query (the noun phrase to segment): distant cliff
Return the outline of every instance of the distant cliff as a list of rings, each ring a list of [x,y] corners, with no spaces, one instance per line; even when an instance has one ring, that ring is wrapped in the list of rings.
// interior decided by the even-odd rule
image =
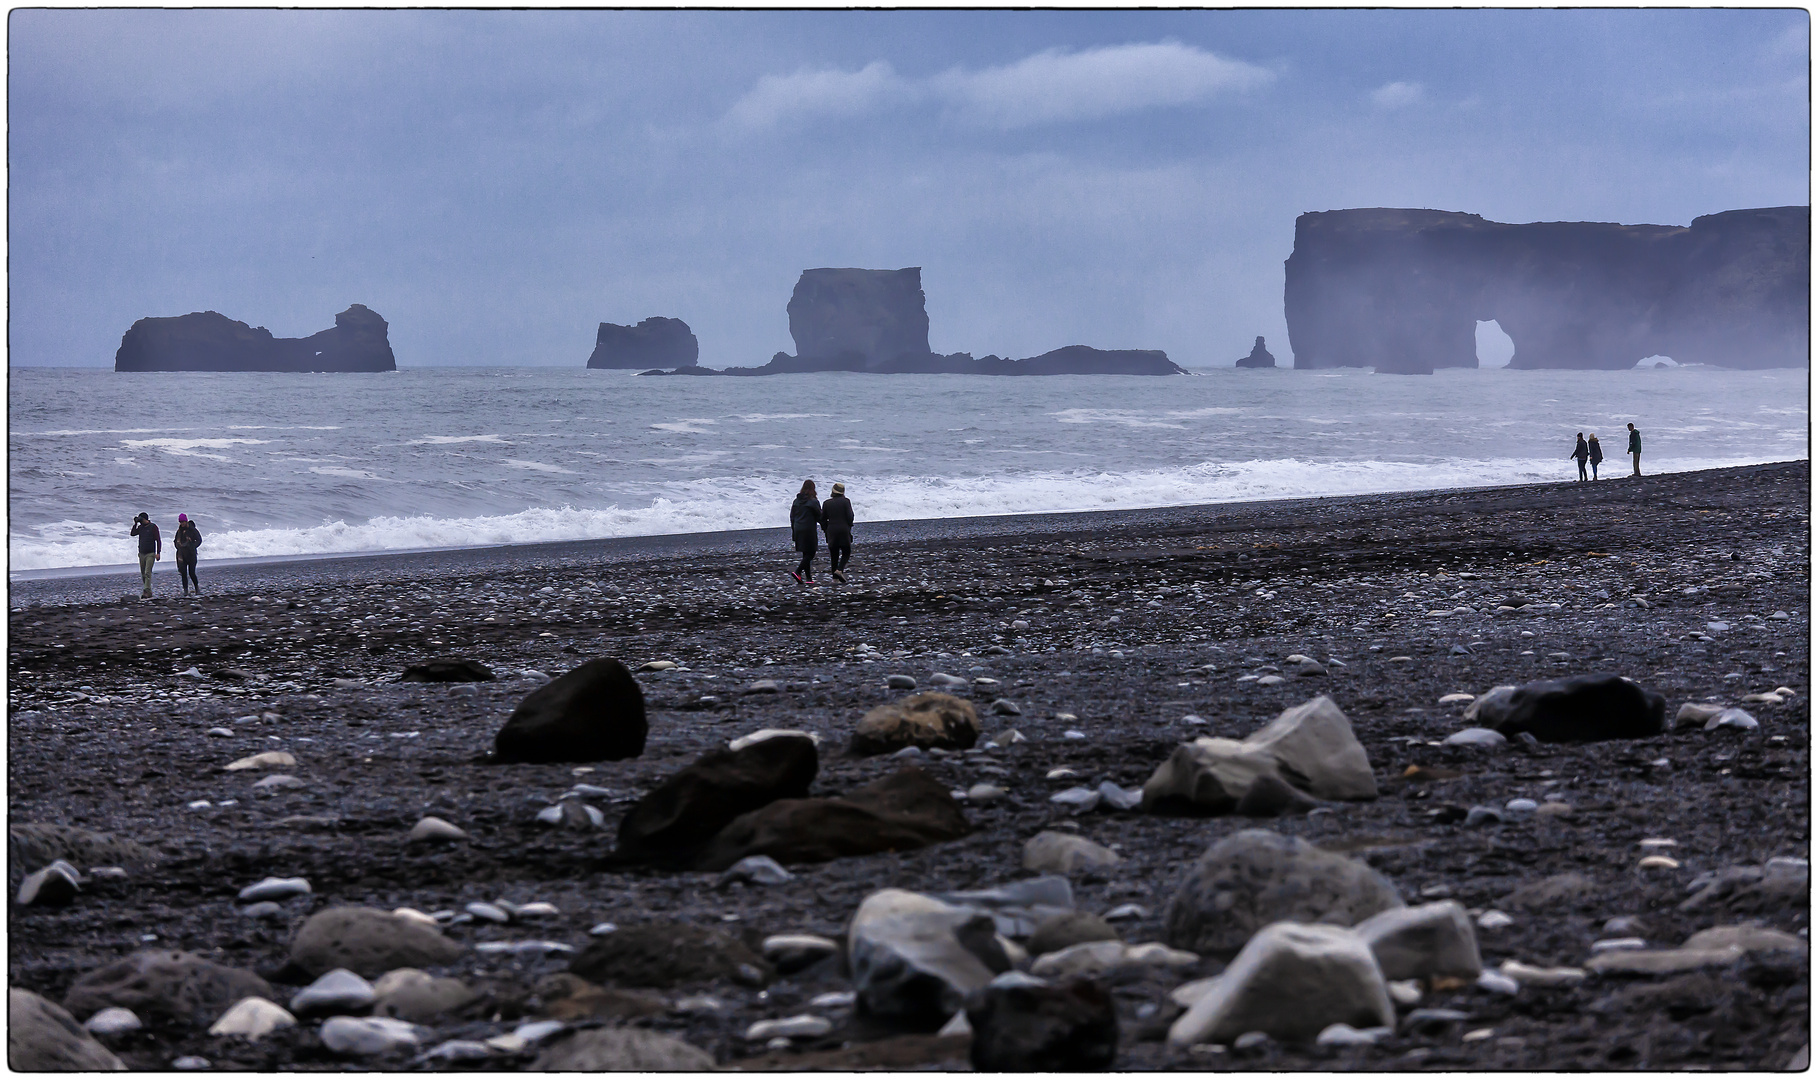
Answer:
[[[125,334],[116,356],[116,371],[259,371],[282,372],[371,372],[396,370],[395,358],[388,341],[388,323],[362,304],[354,304],[335,317],[335,326],[305,338],[276,338],[264,327],[255,328],[212,311],[169,317],[140,318]]]
[[[1297,219],[1294,249],[1286,264],[1284,307],[1296,368],[1374,366],[1378,372],[1429,373],[1439,367],[1476,367],[1475,323],[1494,319],[1514,342],[1513,368],[1623,369],[1650,355],[1667,355],[1677,361],[1735,368],[1804,367],[1809,351],[1810,207],[1781,207],[1728,212],[1696,218],[1689,227],[1572,222],[1501,224],[1471,214],[1415,209],[1357,209],[1303,214]]]
[[[699,354],[698,341],[686,322],[675,318],[651,317],[631,326],[603,322],[599,324],[595,348],[587,363],[588,368],[613,369],[665,366],[686,367],[696,365]]]
[[[1235,362],[1235,368],[1263,368],[1272,369],[1277,366],[1276,359],[1265,347],[1265,337],[1257,336],[1251,353]]]

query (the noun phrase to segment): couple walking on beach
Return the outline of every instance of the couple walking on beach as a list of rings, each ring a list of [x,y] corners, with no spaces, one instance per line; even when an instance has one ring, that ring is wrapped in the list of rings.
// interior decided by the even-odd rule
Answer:
[[[160,529],[143,511],[133,520],[129,535],[138,538],[139,563],[143,586],[141,599],[153,597],[151,580],[153,567],[162,557],[162,541]],[[185,514],[178,514],[179,525],[173,540],[177,563],[184,594],[188,594],[192,585],[199,596],[200,590],[196,575],[197,550],[202,542],[199,527]]]
[[[801,555],[800,565],[791,574],[799,584],[817,585],[813,577],[812,563],[818,547],[817,525],[825,531],[831,564],[831,576],[840,583],[845,583],[844,569],[850,557],[854,517],[851,503],[846,497],[843,483],[834,483],[829,498],[823,503],[817,500],[815,483],[811,479],[804,482],[791,508],[790,518],[794,547]]]
[[[1579,481],[1587,481],[1586,466],[1588,460],[1590,468],[1589,480],[1596,481],[1598,465],[1605,459],[1597,434],[1592,433],[1587,441],[1585,434],[1581,431],[1577,436],[1577,441],[1574,451],[1568,456],[1577,460]],[[1627,452],[1633,456],[1633,476],[1640,476],[1641,434],[1632,422],[1627,425],[1629,433]]]

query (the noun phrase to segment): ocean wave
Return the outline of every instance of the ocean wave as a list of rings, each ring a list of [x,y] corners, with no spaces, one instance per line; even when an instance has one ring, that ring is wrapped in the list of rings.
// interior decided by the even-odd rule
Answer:
[[[1089,470],[1049,471],[978,477],[930,476],[830,476],[816,480],[845,482],[860,522],[1150,508],[1182,505],[1558,481],[1566,479],[1569,462],[1503,459],[1414,462],[1341,461],[1283,458],[1118,472]],[[363,521],[334,520],[307,526],[205,531],[204,559],[342,554],[674,534],[783,526],[799,478],[752,476],[652,483],[609,507],[534,507],[513,512],[458,516],[379,516]],[[119,524],[64,520],[16,530],[10,538],[11,567],[26,570],[126,564],[135,550]],[[1678,461],[1666,472],[1751,464],[1759,459]]]

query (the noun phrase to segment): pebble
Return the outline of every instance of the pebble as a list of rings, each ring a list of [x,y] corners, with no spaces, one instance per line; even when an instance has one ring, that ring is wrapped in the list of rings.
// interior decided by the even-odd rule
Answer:
[[[415,1026],[407,1022],[390,1018],[337,1016],[326,1021],[320,1028],[319,1036],[324,1046],[336,1053],[363,1057],[380,1055],[398,1049],[415,1048],[419,1042]]]
[[[473,902],[466,905],[464,910],[476,918],[500,924],[508,923],[511,917],[507,912],[496,905],[483,902]]]
[[[802,1014],[782,1019],[759,1021],[749,1026],[743,1036],[749,1041],[765,1041],[775,1038],[813,1038],[828,1034],[834,1026],[829,1019],[808,1014]]]
[[[1751,714],[1739,708],[1731,708],[1724,711],[1706,723],[1705,730],[1714,730],[1718,728],[1730,728],[1740,730],[1754,730],[1759,728],[1759,723]]]
[[[991,711],[997,715],[1007,715],[1018,716],[1022,715],[1022,710],[1016,703],[1008,699],[1001,698],[994,701],[991,706]]]
[[[557,1020],[538,1020],[524,1023],[515,1028],[511,1034],[530,1043],[537,1043],[565,1030],[568,1026],[565,1022]]]
[[[1001,732],[988,741],[987,746],[1001,748],[1028,741],[1026,737],[1013,728]]]
[[[223,771],[242,771],[256,769],[294,767],[298,764],[293,755],[284,751],[268,751],[239,759],[225,766]]]
[[[229,729],[220,727],[216,727],[208,730],[206,734],[211,737],[228,738],[232,738],[235,733]]]
[[[1142,801],[1142,790],[1138,788],[1124,788],[1108,780],[1101,782],[1097,789],[1104,804],[1118,810],[1130,810],[1139,807]]]
[[[433,1060],[443,1060],[452,1062],[488,1059],[494,1054],[494,1048],[481,1041],[456,1039],[443,1042],[425,1053],[423,1058]]]
[[[1673,847],[1677,847],[1677,841],[1669,838],[1645,838],[1637,842],[1638,846],[1651,851]]]
[[[749,882],[762,885],[780,884],[794,879],[794,875],[768,855],[751,855],[740,860],[721,874],[717,880],[716,887],[723,887],[736,882]]]
[[[516,1054],[528,1048],[529,1042],[514,1034],[508,1033],[491,1037],[485,1040],[485,1045],[503,1054]]]
[[[1640,932],[1643,928],[1642,920],[1634,916],[1617,916],[1606,921],[1602,926],[1603,933],[1620,936],[1628,936]]]
[[[434,816],[425,816],[409,832],[407,839],[411,841],[449,841],[465,839],[469,837],[465,831],[445,820]]]
[[[482,942],[474,945],[475,951],[482,954],[499,954],[543,956],[550,954],[570,954],[577,951],[574,947],[564,943],[544,940],[523,940],[511,942]]]
[[[1267,1033],[1260,1031],[1251,1031],[1240,1035],[1232,1042],[1231,1049],[1236,1052],[1241,1053],[1264,1048],[1274,1042]]]
[[[613,794],[612,790],[607,788],[585,783],[576,783],[564,794],[564,798],[571,796],[578,798],[610,798]],[[739,749],[738,745],[730,748]]]
[[[676,662],[665,660],[652,660],[641,665],[636,671],[643,672],[655,672],[671,670],[679,666]]]
[[[1537,810],[1539,805],[1535,800],[1527,798],[1516,798],[1508,801],[1505,805],[1505,809],[1514,812],[1531,812]]]
[[[1105,913],[1103,918],[1108,921],[1135,920],[1148,918],[1151,911],[1142,905],[1134,903],[1126,903],[1113,908]]]
[[[260,901],[239,909],[242,915],[249,918],[263,920],[275,920],[283,917],[284,911],[281,905],[273,901]]]
[[[901,674],[893,674],[886,677],[886,685],[888,689],[913,690],[917,688],[917,682],[912,676]]]
[[[1069,729],[1063,732],[1063,738],[1071,740],[1085,740],[1087,736],[1085,732],[1075,729]]]
[[[1500,973],[1520,983],[1542,986],[1555,986],[1572,984],[1583,981],[1587,975],[1582,969],[1569,967],[1542,968],[1511,959],[1504,961],[1500,968]]]
[[[170,1062],[173,1069],[183,1071],[195,1071],[208,1069],[213,1066],[209,1059],[194,1055],[183,1055]]]
[[[1475,695],[1461,692],[1453,692],[1445,695],[1439,698],[1437,703],[1441,705],[1460,703],[1468,703],[1475,700]]]
[[[335,969],[324,974],[292,997],[290,1004],[291,1011],[298,1014],[323,1013],[349,1013],[368,1008],[377,998],[371,983],[348,969]]]
[[[1001,800],[1007,793],[1003,788],[993,784],[980,782],[973,785],[965,791],[965,796],[968,801],[984,805]]]
[[[1067,808],[1074,813],[1085,813],[1097,808],[1103,797],[1098,791],[1084,787],[1073,787],[1051,795],[1049,801]]]
[[[302,878],[283,878],[269,877],[244,888],[238,894],[238,900],[242,902],[265,901],[280,901],[297,895],[310,894],[312,890],[309,882]]]
[[[114,1036],[138,1030],[143,1026],[141,1020],[129,1009],[117,1006],[112,1006],[99,1010],[82,1025],[85,1029],[98,1036]]]
[[[599,937],[614,933],[618,928],[613,922],[601,922],[591,926],[588,932],[590,936]]]
[[[1501,824],[1504,820],[1502,813],[1493,807],[1481,806],[1471,807],[1464,822],[1466,827],[1478,827],[1488,825]]]
[[[1448,736],[1443,740],[1442,745],[1461,745],[1494,748],[1506,746],[1508,739],[1498,732],[1486,728],[1475,727],[1465,729]]]
[[[1398,980],[1386,982],[1386,986],[1391,997],[1396,1003],[1402,1006],[1411,1006],[1421,1001],[1422,993],[1418,980]]]
[[[940,672],[933,672],[930,677],[930,683],[935,686],[947,689],[956,689],[969,687],[971,683],[968,679]]]
[[[810,1000],[809,1004],[813,1007],[829,1009],[840,1008],[850,1008],[856,1003],[856,994],[851,991],[835,991],[820,994]]]
[[[1373,1028],[1360,1030],[1344,1023],[1335,1023],[1322,1030],[1316,1038],[1317,1045],[1338,1046],[1373,1045],[1378,1038],[1393,1033],[1387,1028]]]
[[[400,907],[392,910],[391,914],[397,917],[431,927],[438,927],[439,923],[434,916],[409,907]]]
[[[1499,910],[1491,909],[1483,912],[1476,920],[1479,927],[1485,930],[1496,930],[1512,925],[1515,920],[1509,915]]]
[[[89,876],[101,879],[125,879],[130,875],[125,868],[116,866],[94,867],[89,872]]]
[[[1639,861],[1638,866],[1643,869],[1676,869],[1680,867],[1680,862],[1670,857],[1662,855],[1651,855],[1643,858]]]
[[[1070,778],[1076,777],[1078,775],[1076,771],[1070,768],[1062,766],[1049,770],[1045,775],[1045,779],[1052,780]]]
[[[305,782],[294,776],[287,774],[271,774],[256,782],[251,786],[255,792],[267,792],[302,788],[307,786]]]
[[[925,756],[921,748],[916,746],[908,746],[890,755],[892,759],[902,759],[919,760]]]
[[[1263,675],[1255,680],[1258,686],[1272,686],[1279,685],[1286,681],[1281,675]],[[1244,1037],[1240,1036],[1240,1041]],[[1253,1034],[1262,1034],[1260,1033],[1250,1033]]]
[[[207,1030],[213,1036],[238,1036],[255,1041],[276,1030],[297,1025],[296,1017],[289,1011],[261,997],[246,997],[234,1004]]]
[[[707,995],[694,995],[680,998],[670,1007],[672,1011],[686,1015],[719,1013],[725,1010],[726,1006],[720,999]]]
[[[1591,942],[1591,950],[1593,954],[1614,951],[1621,951],[1641,949],[1646,948],[1646,941],[1640,937],[1626,937],[1603,939]]]
[[[1490,992],[1511,995],[1518,993],[1520,985],[1516,980],[1501,972],[1493,970],[1484,970],[1477,980],[1478,987]]]
[[[518,906],[513,913],[514,918],[528,918],[560,915],[560,910],[554,904],[544,901],[535,901]]]

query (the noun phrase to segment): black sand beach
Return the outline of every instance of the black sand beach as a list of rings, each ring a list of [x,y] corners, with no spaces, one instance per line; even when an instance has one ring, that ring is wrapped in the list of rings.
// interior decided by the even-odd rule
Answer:
[[[1187,863],[1240,828],[1267,827],[1369,862],[1411,903],[1443,896],[1514,921],[1477,934],[1485,965],[1584,966],[1608,919],[1633,915],[1649,947],[1675,946],[1704,928],[1750,922],[1806,937],[1808,899],[1741,888],[1686,906],[1699,875],[1809,854],[1809,462],[1802,461],[1635,479],[1122,512],[859,526],[849,585],[796,586],[784,530],[215,567],[202,561],[203,597],[182,599],[161,570],[156,600],[138,601],[136,574],[13,581],[9,622],[9,824],[63,823],[141,842],[158,857],[122,878],[90,878],[70,907],[9,907],[10,983],[60,1001],[78,976],[143,947],[182,949],[265,976],[284,1002],[310,979],[288,964],[287,943],[304,916],[333,904],[458,911],[472,901],[550,902],[560,911],[527,924],[456,923],[446,934],[463,945],[536,939],[584,948],[595,924],[697,923],[747,938],[800,931],[836,937],[864,897],[885,886],[937,893],[1023,879],[1022,842],[1045,828],[1067,828],[1120,850],[1122,864],[1073,878],[1077,907],[1094,913],[1135,902],[1148,913],[1116,925],[1125,942],[1163,940],[1163,911]],[[1782,1069],[1807,1042],[1809,964],[1784,950],[1666,975],[1604,975],[1504,994],[1469,985],[1427,989],[1417,1007],[1459,1010],[1463,1020],[1407,1028],[1366,1047],[1171,1048],[1172,987],[1221,965],[1115,979],[1120,1069]],[[852,726],[867,709],[898,696],[885,675],[968,677],[987,736],[1014,727],[1028,741],[924,763],[950,789],[991,778],[1008,797],[966,809],[971,835],[926,849],[795,866],[791,882],[715,888],[715,874],[601,868],[622,814],[641,793],[709,748],[764,727],[821,733],[818,796],[887,776],[900,762],[845,753]],[[1163,817],[1129,810],[1071,815],[1048,796],[1073,784],[1139,786],[1179,743],[1205,733],[1238,738],[1319,693],[1337,701],[1368,753],[1381,797],[1276,819]],[[864,1043],[847,1010],[810,1001],[851,987],[834,962],[759,987],[724,979],[656,988],[660,1011],[631,1022],[676,1035],[730,1066],[797,1068],[881,1065],[965,1064],[964,1039]],[[1467,724],[1445,695],[1581,672],[1622,674],[1666,696],[1668,722],[1683,702],[1725,702],[1785,687],[1781,703],[1747,703],[1758,729],[1678,730],[1647,739],[1485,750],[1439,744]],[[582,766],[484,764],[495,731],[540,680],[598,656],[681,666],[638,676],[650,711],[650,744],[639,759]],[[154,1021],[108,1043],[132,1069],[159,1069],[194,1054],[222,1069],[342,1068],[309,1021],[249,1044],[179,1020]],[[433,1023],[421,1046],[500,1035],[551,1007],[545,982],[567,955],[468,950],[444,969],[480,993],[478,1001]],[[603,828],[583,832],[540,824],[535,815],[578,782],[602,787]],[[828,1017],[835,1030],[779,1051],[742,1038],[750,1023],[806,1012]],[[313,889],[268,920],[245,917],[235,894],[265,876],[308,878]],[[500,679],[459,685],[397,683],[405,666],[443,655],[484,662]],[[1570,809],[1469,828],[1448,811],[1526,797]],[[261,773],[221,772],[230,760],[281,748],[301,786],[254,790]],[[443,847],[405,842],[425,813],[451,820],[472,838]],[[1295,652],[1321,660],[1328,674],[1301,679],[1282,660]],[[1555,896],[1530,887],[1569,872],[1591,883]],[[534,1048],[461,1067],[527,1068]],[[366,1065],[446,1067],[403,1051]],[[1641,868],[1648,850],[1669,850],[1676,868]],[[1286,682],[1237,681],[1288,667]]]

